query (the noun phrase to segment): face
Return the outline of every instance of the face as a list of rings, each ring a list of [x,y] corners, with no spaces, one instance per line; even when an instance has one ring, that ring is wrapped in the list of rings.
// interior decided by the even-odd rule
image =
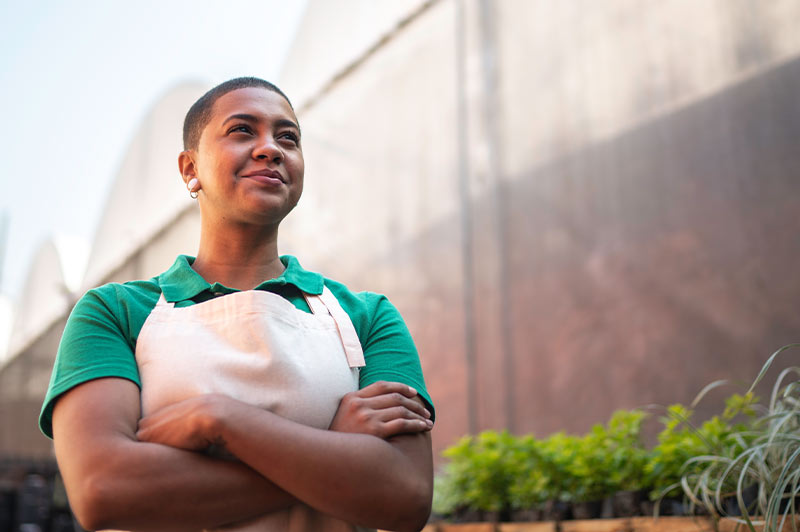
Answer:
[[[211,119],[202,132],[197,149],[182,153],[179,161],[185,181],[197,177],[201,187],[199,201],[203,217],[210,216],[217,220],[237,223],[271,225],[279,223],[297,203],[302,193],[304,166],[298,122],[288,102],[280,94],[261,88],[244,88],[232,91],[220,97],[213,105]]]

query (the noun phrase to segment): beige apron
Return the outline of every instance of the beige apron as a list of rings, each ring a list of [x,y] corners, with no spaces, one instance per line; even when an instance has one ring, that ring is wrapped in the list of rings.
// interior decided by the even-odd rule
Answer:
[[[312,313],[303,312],[281,296],[267,291],[255,290],[236,292],[188,307],[176,308],[162,296],[142,327],[137,343],[135,355],[140,374],[142,416],[163,407],[200,394],[219,393],[252,404],[294,421],[321,429],[329,428],[343,394],[359,389],[359,367],[364,366],[363,351],[351,321],[332,293],[325,287],[321,295],[304,294]],[[304,504],[298,504],[287,510],[272,513],[225,530],[248,531],[352,531],[361,529],[316,511]]]

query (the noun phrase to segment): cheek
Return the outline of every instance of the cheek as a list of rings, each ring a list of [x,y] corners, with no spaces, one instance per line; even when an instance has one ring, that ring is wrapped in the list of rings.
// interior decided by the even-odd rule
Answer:
[[[304,175],[304,161],[301,155],[300,157],[292,162],[292,172],[295,177],[298,181],[302,182]]]

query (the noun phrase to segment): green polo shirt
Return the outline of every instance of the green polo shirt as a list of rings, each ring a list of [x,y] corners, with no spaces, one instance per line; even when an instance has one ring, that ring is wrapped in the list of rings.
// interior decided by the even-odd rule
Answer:
[[[163,292],[165,299],[177,307],[189,306],[237,291],[217,283],[210,284],[190,267],[195,258],[180,255],[169,270],[149,280],[108,284],[88,291],[77,303],[69,316],[58,351],[50,383],[39,419],[41,431],[52,439],[52,410],[59,396],[74,387],[89,380],[106,377],[126,378],[141,387],[135,356],[136,342],[142,326]],[[286,269],[279,277],[265,281],[254,289],[276,293],[294,304],[300,311],[311,312],[301,292],[320,295],[325,285],[333,293],[351,320],[362,345],[366,364],[360,371],[360,388],[382,380],[406,383],[416,389],[434,417],[434,409],[425,385],[416,348],[401,315],[385,296],[369,292],[353,293],[344,285],[302,268],[296,258],[288,255],[280,257]]]

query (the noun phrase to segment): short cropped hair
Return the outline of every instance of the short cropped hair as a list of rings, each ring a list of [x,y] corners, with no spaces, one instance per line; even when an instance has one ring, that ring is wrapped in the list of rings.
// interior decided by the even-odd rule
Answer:
[[[222,96],[234,90],[255,87],[263,88],[281,95],[293,109],[291,102],[285,94],[275,85],[262,79],[254,77],[239,77],[224,82],[211,89],[198,99],[191,107],[187,113],[184,121],[183,134],[184,150],[197,148],[203,130],[210,120],[214,103]]]

